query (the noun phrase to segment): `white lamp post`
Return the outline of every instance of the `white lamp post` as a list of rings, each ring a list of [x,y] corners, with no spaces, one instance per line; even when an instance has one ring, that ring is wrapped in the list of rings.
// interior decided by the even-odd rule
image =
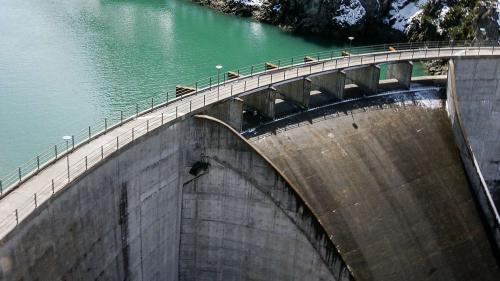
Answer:
[[[351,55],[351,52],[352,42],[355,38],[356,37],[350,36],[348,37],[349,43],[349,55]]]
[[[221,65],[217,65],[215,66],[218,72],[217,87],[218,85],[217,90],[218,95],[219,93],[220,77],[220,70],[224,67]]]
[[[70,177],[69,164],[69,140],[73,139],[72,138],[71,136],[63,136],[63,140],[67,141],[66,142],[66,152],[67,168],[67,176],[68,182],[70,181]]]

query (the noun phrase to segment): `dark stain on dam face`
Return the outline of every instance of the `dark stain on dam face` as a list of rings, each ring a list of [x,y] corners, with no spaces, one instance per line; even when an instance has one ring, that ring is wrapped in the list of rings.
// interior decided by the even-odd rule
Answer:
[[[121,240],[121,251],[123,259],[123,270],[125,273],[125,281],[127,280],[130,275],[129,262],[129,257],[128,234],[128,210],[127,212],[128,207],[127,184],[123,183],[121,186],[120,192],[119,215],[120,234]]]

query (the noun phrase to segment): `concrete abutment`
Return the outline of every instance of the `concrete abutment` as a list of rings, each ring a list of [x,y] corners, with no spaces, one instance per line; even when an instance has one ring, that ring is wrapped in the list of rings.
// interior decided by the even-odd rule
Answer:
[[[343,71],[333,71],[309,76],[308,78],[311,82],[311,90],[318,90],[322,92],[330,95],[334,97],[339,100],[342,100],[344,96],[345,83],[346,79],[346,73]]]
[[[399,83],[400,85],[406,89],[410,88],[411,81],[413,68],[413,63],[409,61],[401,61],[403,62],[399,62],[387,64],[387,75],[386,79],[396,79]]]
[[[343,70],[346,72],[346,84],[354,84],[358,86],[362,89],[366,91],[368,95],[375,94],[378,92],[378,88],[380,77],[380,67],[377,65],[371,65],[367,66]]]

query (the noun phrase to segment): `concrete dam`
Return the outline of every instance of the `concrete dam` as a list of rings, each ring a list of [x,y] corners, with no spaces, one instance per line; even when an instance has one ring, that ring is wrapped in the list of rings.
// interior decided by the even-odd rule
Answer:
[[[237,73],[222,84],[203,89],[179,86],[179,98],[130,118],[92,138],[17,182],[0,198],[0,280],[500,280],[500,218],[498,214],[500,171],[500,47],[442,47],[423,50],[413,46],[408,49],[324,59],[307,57],[299,65],[266,69],[255,76]],[[444,58],[449,61],[448,75],[435,77],[411,77],[413,60]],[[380,80],[380,67],[387,64],[388,79]]]

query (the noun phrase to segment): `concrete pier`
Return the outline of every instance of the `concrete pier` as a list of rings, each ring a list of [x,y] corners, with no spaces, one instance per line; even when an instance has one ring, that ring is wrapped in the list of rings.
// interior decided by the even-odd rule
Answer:
[[[413,67],[413,63],[409,61],[401,61],[403,62],[399,62],[387,64],[387,75],[386,79],[394,79],[398,80],[399,84],[406,89],[409,89],[410,87],[411,80]]]
[[[349,69],[345,70],[346,74],[346,80],[347,78],[346,84],[355,84],[367,92],[367,94],[376,94],[378,91],[378,85],[380,78],[380,67],[376,65],[370,65],[362,67]]]
[[[342,71],[330,71],[332,72],[323,73],[309,76],[308,78],[311,82],[311,90],[318,90],[324,93],[330,94],[339,100],[343,100],[344,91],[345,87],[346,73]]]
[[[308,108],[310,99],[311,83],[310,79],[304,78],[300,78],[295,80],[279,84],[274,84],[273,86],[276,90],[284,99],[284,100],[288,100],[297,103],[304,108]]]
[[[275,89],[271,87],[265,89],[244,97],[243,99],[245,104],[250,106],[254,108],[263,116],[271,120],[275,118],[275,104],[277,93]]]
[[[239,98],[235,98],[219,103],[209,108],[204,114],[211,116],[220,120],[224,122],[229,125],[238,132],[242,132],[242,124],[243,118],[242,120],[243,108],[243,99]]]

